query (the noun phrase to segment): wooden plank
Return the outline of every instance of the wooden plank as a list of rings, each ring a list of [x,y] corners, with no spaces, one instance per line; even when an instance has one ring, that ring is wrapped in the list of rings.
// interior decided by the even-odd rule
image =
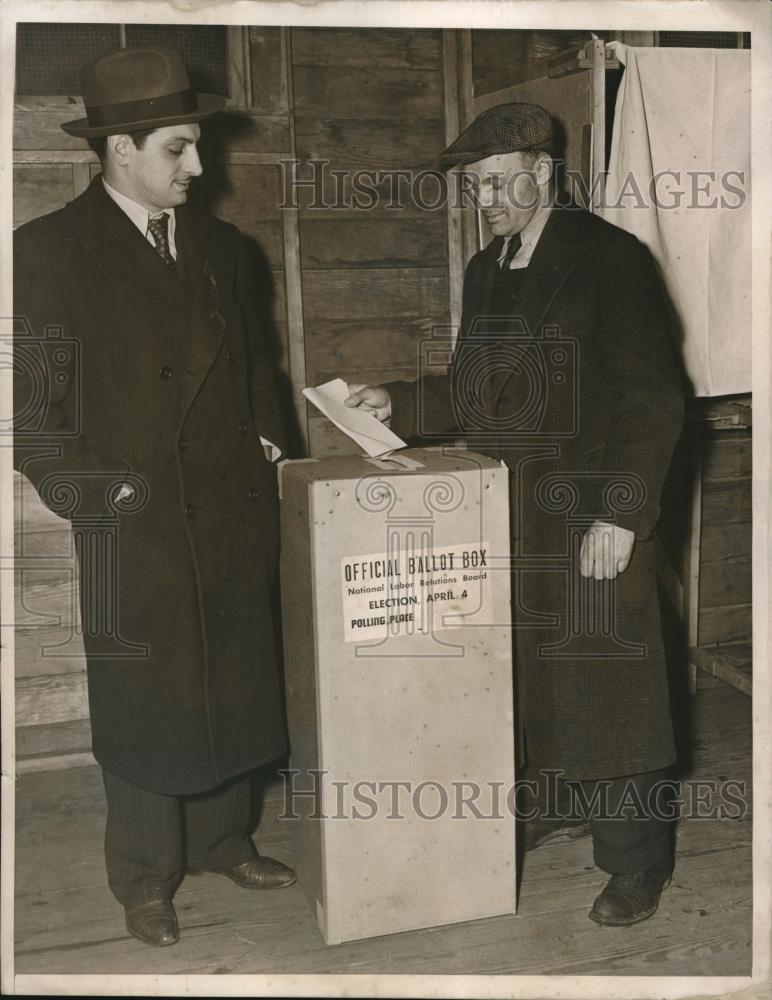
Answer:
[[[434,30],[383,28],[293,28],[292,35],[293,65],[298,66],[315,66],[375,69],[424,70],[439,71],[441,55],[440,31]]]
[[[214,215],[242,226],[247,222],[270,221],[281,222],[281,174],[278,166],[231,165],[227,169],[227,185],[223,185],[221,176],[210,181],[211,193],[214,197],[211,208]],[[197,201],[205,196],[205,190],[198,190],[195,196]]]
[[[697,646],[700,640],[700,579],[701,533],[704,515],[703,508],[703,495],[702,446],[703,436],[701,427],[695,424],[691,436],[691,499],[688,527],[688,544],[683,583],[683,609],[682,614],[687,650]],[[692,661],[687,658],[688,690],[693,695],[696,691],[696,670]]]
[[[475,89],[477,96],[502,88],[507,80],[512,83],[547,75],[549,63],[567,51],[575,52],[590,38],[590,32],[582,30],[529,30],[525,31],[509,30],[482,30],[472,30],[472,61]]]
[[[250,75],[250,61],[248,47],[247,29],[243,27],[234,26],[226,28],[228,92],[230,102],[236,106],[247,107],[251,104],[252,86]]]
[[[746,522],[752,518],[752,498],[751,481],[746,479],[706,482],[703,485],[702,514],[702,525],[717,525]]]
[[[17,760],[38,758],[46,756],[89,752],[91,747],[91,729],[88,717],[80,719],[44,725],[22,725],[16,727],[16,750]]]
[[[89,150],[65,150],[57,149],[35,150],[22,150],[14,149],[12,155],[14,164],[32,164],[55,163],[79,164],[84,163],[98,168],[99,162],[95,154]]]
[[[702,563],[700,582],[700,606],[705,608],[747,604],[752,603],[752,568],[750,559],[737,558],[717,563]]]
[[[86,116],[81,97],[51,96],[18,98],[15,103],[14,115],[13,150],[85,150],[87,147],[84,139],[68,135],[61,128],[61,123]]]
[[[714,564],[719,564],[731,559],[749,559],[752,553],[752,520],[722,524],[704,525],[701,538],[701,560],[704,567]]]
[[[737,690],[749,697],[752,695],[752,679],[747,672],[740,669],[728,660],[722,657],[719,649],[713,649],[706,647],[696,647],[689,650],[690,661],[694,663],[700,668],[729,684]]]
[[[306,331],[306,363],[309,369],[315,371],[328,370],[338,367],[347,372],[383,369],[398,369],[418,374],[420,370],[437,370],[436,365],[429,368],[422,364],[421,345],[431,341],[435,324],[446,336],[450,334],[447,325],[442,325],[443,316],[400,317],[379,315],[356,320],[309,320]],[[363,344],[367,344],[367,350],[363,351]]]
[[[88,717],[88,704],[86,672],[18,678],[16,684],[16,713],[17,725],[32,726],[71,721]]]
[[[371,115],[362,120],[346,120],[334,106],[323,117],[296,115],[295,124],[298,157],[301,162],[311,159],[329,159],[331,168],[366,169],[386,171],[399,169],[412,170],[435,169],[445,145],[443,120],[438,116],[419,119],[407,117],[403,108],[395,106],[393,118],[383,116],[380,100],[371,107]],[[301,176],[308,176],[307,170]]]
[[[718,642],[731,642],[745,640],[749,640],[752,634],[752,605],[727,606],[711,608],[701,608],[700,613],[699,632],[701,644],[708,645]]]
[[[301,266],[299,218],[298,209],[285,207],[283,211],[287,334],[286,339],[286,369],[289,378],[292,406],[303,454],[308,454],[308,441],[307,410],[303,390],[308,385],[306,372],[304,319],[305,311],[304,282]],[[286,77],[288,106],[293,108],[289,141],[294,159],[297,155],[294,111],[295,105],[294,76],[288,69]],[[291,35],[288,29],[282,32],[283,58],[285,67],[291,67]]]
[[[604,201],[606,158],[606,75],[605,46],[603,40],[593,40],[585,43],[584,54],[591,63],[592,84],[591,89],[591,102],[593,148],[592,159],[592,174],[590,180],[590,191],[593,192],[591,203],[586,206],[596,213],[602,208]]]
[[[705,435],[703,458],[705,480],[712,480],[749,478],[752,474],[752,430],[738,430],[710,431]]]
[[[72,165],[68,164],[27,164],[13,167],[13,223],[17,226],[62,207],[74,197]]]
[[[296,114],[301,117],[326,117],[330,108],[334,108],[336,118],[372,119],[373,109],[378,108],[379,117],[388,118],[391,112],[397,118],[442,119],[442,83],[438,73],[419,70],[349,68],[342,74],[337,67],[295,66],[293,71]]]
[[[319,458],[336,455],[344,455],[361,454],[362,450],[351,438],[336,427],[328,420],[308,419],[308,452],[311,457]]]
[[[42,756],[17,759],[17,774],[24,774],[34,773],[43,771],[48,772],[57,772],[77,768],[81,768],[94,765],[96,761],[90,749],[76,752],[63,754],[54,753]]]
[[[456,329],[460,328],[462,311],[463,283],[464,266],[463,257],[463,228],[462,209],[455,198],[449,198],[447,204],[447,232],[449,291],[449,313],[451,326]],[[458,135],[461,130],[460,126],[459,79],[458,67],[459,57],[456,32],[445,30],[443,34],[443,86],[445,105],[445,142],[449,145]]]
[[[26,678],[45,675],[59,675],[67,673],[82,673],[86,668],[85,652],[83,648],[82,636],[77,635],[72,642],[70,629],[55,628],[25,635],[21,632],[16,631],[15,672],[17,678]]]
[[[253,25],[248,28],[250,73],[251,77],[251,103],[254,108],[266,113],[288,113],[286,72],[284,55],[285,49],[282,33],[287,29]]]
[[[43,565],[30,568],[15,570],[15,616],[16,628],[35,630],[52,626],[67,627],[73,625],[77,619],[77,564],[74,559],[66,565],[52,565],[53,559],[46,565],[47,560],[42,559]]]
[[[743,430],[752,425],[752,402],[750,393],[724,398],[696,397],[687,398],[686,405],[686,422],[704,422],[716,429],[734,429]]]
[[[458,33],[458,65],[459,125],[462,129],[467,127],[474,118],[472,67],[472,41],[473,31],[463,30]],[[478,242],[478,216],[473,206],[466,206],[462,212],[462,243],[464,268],[481,246]]]
[[[424,267],[441,268],[447,260],[447,231],[445,218],[442,214],[427,212],[421,220],[397,218],[381,219],[375,225],[370,218],[337,219],[333,213],[326,213],[323,217],[305,216],[299,221],[303,269],[389,268]]]
[[[360,319],[375,316],[404,316],[447,315],[447,270],[438,268],[404,269],[385,269],[325,271],[305,271],[303,279],[304,307],[307,313],[317,319],[340,320]]]
[[[219,164],[223,158],[234,153],[256,153],[290,149],[289,128],[289,119],[285,114],[274,115],[257,113],[243,109],[228,109],[206,121],[202,130],[203,137],[200,146],[204,157],[214,164]]]

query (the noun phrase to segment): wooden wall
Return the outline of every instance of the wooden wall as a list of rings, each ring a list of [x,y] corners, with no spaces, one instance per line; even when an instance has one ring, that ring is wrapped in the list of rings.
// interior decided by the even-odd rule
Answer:
[[[698,628],[699,645],[751,643],[751,562],[752,556],[751,465],[752,429],[711,430],[708,426],[703,433],[703,463],[702,520],[700,546],[700,608]]]
[[[403,208],[388,208],[389,182],[374,183],[380,202],[372,209],[350,207],[351,173],[358,170],[414,172],[435,167],[444,145],[444,105],[441,31],[378,29],[294,29],[292,33],[292,68],[299,177],[310,178],[309,159],[329,160],[329,169],[349,174],[340,208],[313,209],[310,191],[301,197],[300,235],[306,375],[308,384],[318,384],[338,376],[350,382],[381,382],[396,377],[415,377],[419,341],[436,325],[448,324],[448,268],[446,206],[428,211],[413,203],[410,181],[403,182]],[[314,410],[308,413],[311,455],[357,452],[357,447]],[[330,173],[324,188],[326,197],[335,203],[335,180]],[[427,183],[426,198],[432,197]]]

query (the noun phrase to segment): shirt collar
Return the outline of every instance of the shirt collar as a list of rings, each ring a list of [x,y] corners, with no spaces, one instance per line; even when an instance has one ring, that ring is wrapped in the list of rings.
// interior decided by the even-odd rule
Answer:
[[[517,253],[523,253],[529,257],[533,252],[549,217],[553,205],[552,201],[539,206],[530,220],[520,233],[521,243],[521,250]],[[498,258],[499,263],[503,261],[511,237],[507,237],[504,241],[501,252]]]
[[[149,221],[151,214],[141,205],[132,199],[118,191],[107,183],[103,176],[102,182],[106,192],[128,217],[145,238],[147,238]],[[169,208],[162,211],[169,216],[169,237],[170,245],[173,245],[176,222],[175,212],[173,208]],[[151,213],[156,216],[162,213]]]

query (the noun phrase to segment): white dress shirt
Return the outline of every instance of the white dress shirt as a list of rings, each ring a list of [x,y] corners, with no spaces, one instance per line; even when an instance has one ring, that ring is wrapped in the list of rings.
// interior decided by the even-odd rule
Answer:
[[[103,184],[106,192],[129,218],[151,245],[155,246],[155,240],[149,230],[149,222],[151,218],[157,218],[164,214],[169,217],[168,230],[168,240],[170,253],[176,262],[177,256],[177,251],[175,239],[176,227],[176,218],[174,208],[169,208],[157,213],[151,213],[141,205],[112,187],[103,179]]]
[[[552,203],[539,206],[531,219],[520,233],[521,246],[512,259],[508,269],[515,269],[526,268],[529,264],[538,242],[552,209]],[[501,253],[498,258],[499,266],[503,262],[511,237],[505,239]]]
[[[177,260],[177,251],[175,239],[176,227],[176,217],[174,208],[169,208],[157,213],[151,213],[137,202],[110,186],[103,177],[102,182],[106,192],[128,217],[151,245],[156,246],[155,240],[149,229],[149,222],[151,218],[156,218],[163,214],[169,216],[168,231],[168,240],[170,253],[175,261]],[[260,440],[264,447],[269,449],[268,454],[270,461],[275,462],[281,455],[281,451],[278,446],[260,436]]]

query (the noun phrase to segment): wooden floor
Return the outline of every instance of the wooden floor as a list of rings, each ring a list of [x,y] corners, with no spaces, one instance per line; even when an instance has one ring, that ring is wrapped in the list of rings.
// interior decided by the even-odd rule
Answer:
[[[585,916],[605,877],[593,866],[590,839],[551,843],[525,858],[517,915],[326,947],[297,886],[272,893],[250,893],[215,875],[185,881],[174,899],[182,930],[181,943],[165,951],[144,947],[125,933],[122,911],[105,885],[102,850],[104,811],[100,774],[95,767],[25,774],[18,779],[16,858],[16,973],[362,973],[469,974],[750,975],[751,960],[751,815],[742,820],[690,819],[679,824],[676,873],[655,918],[629,929],[602,928]],[[745,798],[750,802],[751,762],[751,699],[703,673],[689,719],[680,724],[688,777],[709,780],[735,779],[746,784]],[[260,850],[292,864],[291,828],[277,820],[279,788],[270,791],[257,841]]]

